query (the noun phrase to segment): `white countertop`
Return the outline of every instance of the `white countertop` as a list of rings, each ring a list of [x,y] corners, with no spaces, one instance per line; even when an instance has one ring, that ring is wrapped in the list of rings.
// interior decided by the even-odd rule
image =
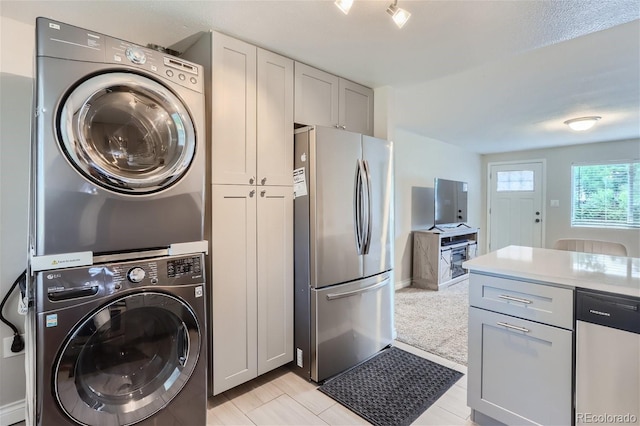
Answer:
[[[554,284],[574,288],[583,288],[604,291],[628,296],[640,297],[640,258],[634,258],[548,249],[517,246],[509,246],[472,259],[463,263],[463,267],[475,272],[500,275]]]

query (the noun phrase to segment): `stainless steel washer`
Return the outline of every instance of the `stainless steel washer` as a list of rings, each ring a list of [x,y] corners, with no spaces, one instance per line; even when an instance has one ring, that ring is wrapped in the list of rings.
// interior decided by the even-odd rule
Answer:
[[[36,120],[33,155],[31,243],[36,256],[87,251],[101,254],[164,247],[177,243],[200,241],[204,238],[205,141],[204,126],[204,93],[203,70],[201,66],[121,40],[45,18],[38,18],[36,25],[37,45]]]
[[[40,272],[34,277],[35,303],[34,315],[35,357],[35,424],[40,425],[196,425],[205,425],[206,419],[207,399],[204,254],[166,257]]]

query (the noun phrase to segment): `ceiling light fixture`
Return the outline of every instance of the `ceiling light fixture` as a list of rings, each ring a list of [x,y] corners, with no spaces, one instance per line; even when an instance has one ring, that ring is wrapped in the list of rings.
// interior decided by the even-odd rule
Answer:
[[[583,117],[571,119],[564,122],[564,124],[568,125],[572,130],[577,131],[584,131],[589,129],[593,127],[596,122],[602,118],[599,116],[590,116],[586,117]]]
[[[353,4],[353,0],[335,0],[335,4],[345,15],[348,14],[348,13],[350,9]]]
[[[394,2],[388,6],[387,11],[392,17],[393,20],[398,27],[398,28],[402,28],[405,23],[406,23],[412,14],[407,11],[398,7],[397,4],[398,0],[394,0]]]

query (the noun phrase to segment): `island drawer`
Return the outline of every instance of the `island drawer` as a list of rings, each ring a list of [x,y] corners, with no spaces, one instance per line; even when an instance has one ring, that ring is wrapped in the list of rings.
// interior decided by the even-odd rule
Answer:
[[[481,308],[517,317],[564,328],[573,331],[573,290],[541,284],[473,273],[470,276],[469,295],[470,305]]]

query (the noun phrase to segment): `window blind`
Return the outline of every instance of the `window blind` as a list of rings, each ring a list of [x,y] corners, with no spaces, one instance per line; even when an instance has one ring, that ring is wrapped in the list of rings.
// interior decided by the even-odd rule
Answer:
[[[585,164],[572,166],[572,209],[571,226],[612,227],[640,227],[640,161],[621,162],[605,164]]]

